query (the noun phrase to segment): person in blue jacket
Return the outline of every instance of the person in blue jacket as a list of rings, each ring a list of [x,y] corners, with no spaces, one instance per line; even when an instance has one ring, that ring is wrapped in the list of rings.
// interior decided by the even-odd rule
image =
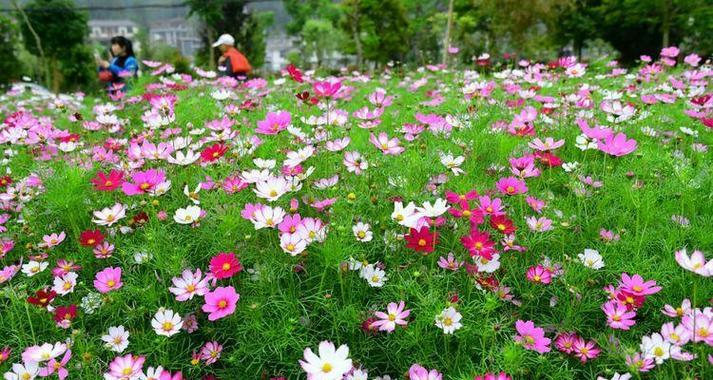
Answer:
[[[111,53],[112,57],[110,61],[98,59],[97,62],[99,66],[99,75],[101,80],[108,82],[108,88],[110,93],[117,91],[126,91],[126,78],[137,77],[138,68],[138,64],[134,54],[131,41],[123,36],[115,36],[110,40],[111,44]],[[125,85],[121,86],[122,82]]]

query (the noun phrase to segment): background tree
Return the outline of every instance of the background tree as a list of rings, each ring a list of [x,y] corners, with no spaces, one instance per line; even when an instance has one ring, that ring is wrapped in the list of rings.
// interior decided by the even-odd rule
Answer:
[[[216,66],[215,50],[212,45],[219,35],[226,33],[231,34],[235,39],[237,48],[246,55],[253,67],[260,67],[264,63],[265,55],[265,30],[270,25],[272,18],[270,14],[255,15],[246,8],[248,1],[242,0],[189,0],[185,3],[190,7],[189,16],[194,15],[198,16],[201,21],[201,28],[200,33],[203,44],[203,48],[197,54],[196,59],[197,63],[212,67]]]
[[[0,88],[8,84],[13,80],[20,78],[22,66],[16,53],[18,47],[19,37],[19,27],[15,21],[7,17],[0,15],[0,57],[3,57],[0,60]]]
[[[92,51],[85,45],[85,39],[88,34],[87,17],[86,13],[78,11],[72,0],[32,0],[22,8],[30,24],[34,26],[34,31],[40,39],[49,68],[51,78],[50,85],[53,91],[76,89],[91,85],[94,80]],[[33,34],[26,22],[20,24],[24,43],[28,51],[35,55],[41,55]]]

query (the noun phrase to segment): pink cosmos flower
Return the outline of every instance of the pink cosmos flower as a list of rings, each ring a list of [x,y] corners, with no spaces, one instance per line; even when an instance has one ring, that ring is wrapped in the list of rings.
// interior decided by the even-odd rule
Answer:
[[[208,284],[209,279],[207,277],[203,278],[202,274],[200,269],[196,269],[195,273],[187,269],[182,272],[181,277],[175,277],[171,280],[174,286],[169,288],[169,291],[175,295],[177,301],[186,301],[192,299],[194,295],[203,296],[209,291]]]
[[[382,153],[389,155],[397,155],[403,152],[406,149],[398,145],[400,144],[399,139],[395,137],[396,138],[389,139],[386,133],[382,132],[377,136],[372,133],[371,132],[369,141],[375,146],[382,151]]]
[[[393,332],[397,325],[406,326],[408,322],[406,320],[410,314],[411,310],[405,310],[405,302],[401,300],[398,305],[392,302],[387,305],[387,313],[381,312],[376,312],[375,315],[379,319],[371,324],[371,328],[377,328],[381,331]]]
[[[551,341],[550,339],[545,337],[543,329],[535,326],[533,321],[527,321],[517,320],[515,326],[518,333],[515,337],[515,341],[523,345],[523,347],[529,350],[533,350],[542,354],[550,351],[551,350],[549,346]]]
[[[691,301],[688,299],[683,299],[681,306],[675,308],[667,304],[664,306],[664,310],[661,310],[663,314],[673,318],[679,318],[687,314],[691,311]]]
[[[615,135],[611,135],[607,137],[602,141],[598,141],[598,149],[603,152],[617,157],[626,155],[636,150],[637,146],[637,142],[633,139],[627,139],[627,136],[623,133],[619,133]]]
[[[166,370],[164,370],[161,374],[158,380],[183,380],[183,377],[182,372],[179,371],[172,374],[171,373],[170,371]]]
[[[608,326],[615,329],[627,330],[637,322],[633,319],[637,316],[635,311],[629,311],[625,305],[615,300],[611,300],[603,304],[601,307],[607,317],[607,322]]]
[[[704,342],[710,346],[713,346],[713,316],[709,315],[697,309],[682,317],[681,324],[691,333],[693,342]]]
[[[203,312],[209,313],[208,320],[214,321],[232,314],[235,310],[237,302],[239,299],[239,295],[231,285],[227,287],[218,287],[213,291],[205,294],[205,303],[202,307]]]
[[[669,322],[662,325],[661,330],[661,335],[668,341],[677,346],[682,346],[689,342],[691,338],[691,331],[686,328],[687,327],[681,324],[674,326],[674,322]]]
[[[452,252],[449,253],[447,258],[442,256],[438,259],[438,264],[440,268],[453,271],[457,271],[465,262],[456,260]]]
[[[63,380],[67,378],[69,373],[66,366],[72,355],[71,350],[67,349],[64,354],[64,355],[60,361],[55,358],[50,359],[47,363],[47,367],[41,368],[39,373],[41,377],[47,377],[55,373],[57,373],[59,380]]]
[[[52,234],[43,236],[43,241],[42,246],[49,248],[55,247],[56,246],[62,243],[66,237],[65,231],[61,231],[59,234],[53,233]]]
[[[558,334],[555,338],[555,347],[560,351],[567,354],[571,354],[573,350],[574,343],[578,338],[577,334],[573,332],[563,332]]]
[[[527,224],[531,231],[538,232],[542,232],[549,231],[553,229],[552,224],[552,220],[544,217],[537,218],[533,216],[531,217],[527,217],[526,220]]]
[[[419,364],[413,364],[409,369],[408,373],[409,375],[409,380],[442,380],[442,374],[435,369],[429,370],[423,367]]]
[[[153,191],[157,186],[165,181],[165,174],[163,171],[152,169],[142,172],[141,171],[133,173],[131,176],[133,183],[127,181],[122,184],[122,189],[125,194],[130,196],[142,194]]]
[[[108,267],[101,271],[96,274],[94,282],[94,286],[100,293],[104,293],[121,288],[123,284],[121,278],[122,271],[121,267]]]
[[[220,357],[221,352],[223,347],[219,343],[215,341],[211,341],[206,343],[200,350],[201,359],[205,360],[205,365],[210,365],[216,362]]]
[[[504,372],[501,372],[496,374],[494,373],[486,373],[485,375],[481,375],[475,376],[473,380],[512,380],[512,378]]]
[[[501,179],[496,183],[496,187],[502,194],[509,195],[513,195],[527,193],[528,189],[524,181],[514,177],[506,177]]]
[[[316,95],[320,97],[333,97],[341,88],[341,81],[318,81],[313,83],[313,89]]]
[[[281,131],[286,129],[290,125],[291,121],[291,114],[286,111],[281,111],[277,113],[273,112],[268,112],[265,119],[257,122],[257,127],[255,131],[256,133],[268,135],[275,135]]]
[[[529,267],[526,273],[526,276],[529,281],[540,284],[547,284],[551,283],[552,275],[550,271],[543,266],[539,264],[536,266]]]
[[[652,369],[655,365],[653,358],[645,358],[642,354],[637,352],[633,355],[628,355],[625,357],[625,361],[628,366],[640,372],[647,372]]]
[[[537,138],[527,144],[531,148],[540,151],[549,151],[554,150],[564,145],[565,140],[559,140],[555,141],[552,137],[548,137],[543,141]]]
[[[703,252],[696,250],[689,256],[685,248],[675,252],[675,258],[678,264],[683,268],[705,277],[713,276],[713,259],[706,262]]]
[[[573,347],[573,355],[578,358],[583,364],[589,360],[594,359],[598,356],[601,351],[597,345],[594,341],[586,341],[581,338],[579,338],[574,341]]]
[[[660,286],[656,286],[656,281],[653,280],[645,281],[643,279],[640,275],[636,274],[630,276],[626,273],[622,273],[621,280],[621,289],[635,296],[645,296],[654,294],[658,292],[662,289]]]
[[[108,379],[131,379],[138,378],[142,372],[142,368],[145,360],[145,356],[135,356],[131,353],[126,355],[117,357],[113,359],[109,366],[109,372],[104,376],[109,375]]]

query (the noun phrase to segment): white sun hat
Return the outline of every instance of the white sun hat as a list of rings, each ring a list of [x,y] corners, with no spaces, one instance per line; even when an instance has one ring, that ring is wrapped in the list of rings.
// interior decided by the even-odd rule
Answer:
[[[235,42],[235,39],[229,34],[222,34],[215,43],[212,44],[213,47],[217,47],[221,45],[225,45],[234,46]]]

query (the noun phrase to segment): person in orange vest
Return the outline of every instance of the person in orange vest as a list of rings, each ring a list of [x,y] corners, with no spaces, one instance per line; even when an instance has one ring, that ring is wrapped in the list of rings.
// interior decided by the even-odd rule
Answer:
[[[245,79],[247,75],[252,69],[248,60],[243,54],[234,47],[235,41],[233,37],[229,34],[222,34],[212,46],[214,47],[218,47],[223,54],[218,61],[219,66],[223,66],[218,68],[222,75],[227,76],[231,76],[237,79]]]

